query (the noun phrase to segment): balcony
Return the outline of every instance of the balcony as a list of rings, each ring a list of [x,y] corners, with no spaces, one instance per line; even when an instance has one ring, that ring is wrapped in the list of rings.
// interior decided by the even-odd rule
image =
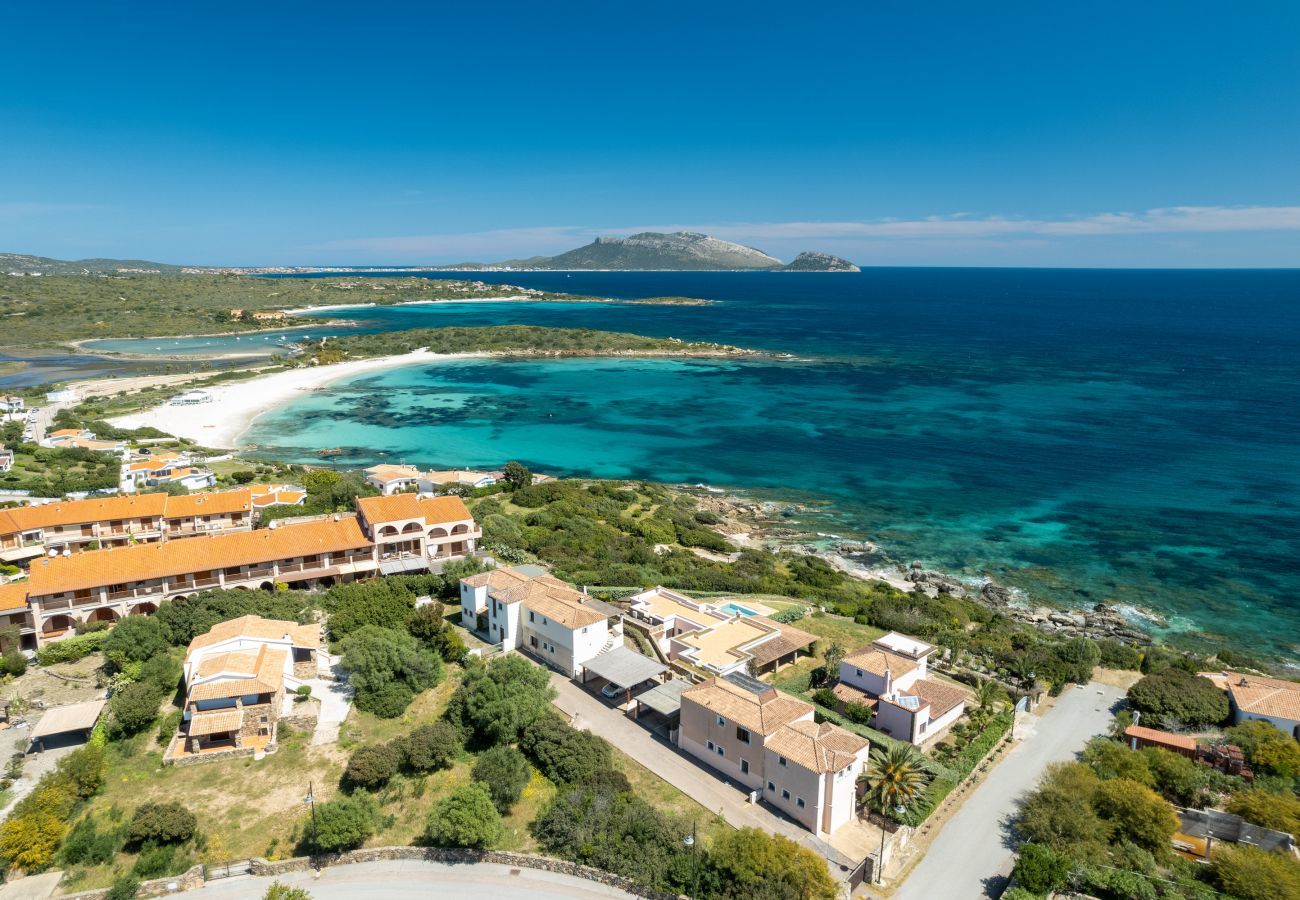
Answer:
[[[161,599],[165,589],[161,586],[153,586],[110,592],[106,598],[111,601],[142,599]],[[77,605],[85,605],[103,601],[89,600]]]

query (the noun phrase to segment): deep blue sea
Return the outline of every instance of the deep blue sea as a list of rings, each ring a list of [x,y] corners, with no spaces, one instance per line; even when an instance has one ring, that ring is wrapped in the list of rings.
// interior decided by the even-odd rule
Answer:
[[[477,279],[618,298],[681,295],[722,301],[704,307],[568,304],[460,304],[347,310],[353,330],[512,323],[590,327],[791,352],[797,361],[736,362],[665,360],[473,361],[401,368],[344,381],[260,419],[246,438],[273,455],[312,462],[319,447],[345,447],[348,465],[395,458],[428,465],[495,466],[515,458],[541,471],[710,484],[825,501],[813,527],[879,542],[893,557],[972,576],[989,575],[1046,600],[1087,606],[1104,600],[1159,610],[1188,643],[1227,641],[1262,652],[1300,657],[1300,271],[1148,271],[947,269],[872,269],[859,274],[693,273],[473,273]],[[323,321],[316,335],[344,330]]]

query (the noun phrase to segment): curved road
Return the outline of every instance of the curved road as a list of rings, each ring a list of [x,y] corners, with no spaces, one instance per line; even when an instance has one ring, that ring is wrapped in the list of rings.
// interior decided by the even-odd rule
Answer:
[[[626,899],[634,896],[616,888],[566,875],[526,868],[519,869],[489,863],[456,865],[411,860],[395,860],[329,867],[322,870],[318,879],[312,871],[291,873],[275,877],[240,877],[210,881],[202,890],[203,900],[261,900],[272,880],[306,889],[314,900],[390,900],[394,897],[411,896],[451,900],[482,898],[493,900],[526,900],[530,898],[578,898],[582,900]]]

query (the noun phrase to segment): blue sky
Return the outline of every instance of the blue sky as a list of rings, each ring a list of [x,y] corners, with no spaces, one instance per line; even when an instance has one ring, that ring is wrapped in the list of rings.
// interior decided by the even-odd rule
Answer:
[[[1300,266],[1300,6],[1292,2],[1044,2],[658,3],[333,4],[329,3],[77,4],[48,0],[9,7],[0,79],[0,250],[64,257],[116,256],[211,264],[436,263],[559,252],[603,234],[688,228],[755,245],[784,259],[815,247],[873,265]]]

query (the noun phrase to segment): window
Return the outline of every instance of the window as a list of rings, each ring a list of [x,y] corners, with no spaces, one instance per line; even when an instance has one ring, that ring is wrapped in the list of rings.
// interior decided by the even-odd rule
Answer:
[[[773,782],[769,781],[767,784],[767,790],[770,792],[775,792],[775,786]]]
[[[790,798],[790,794],[788,790],[783,789],[781,792],[782,799],[788,801]]]
[[[863,677],[864,672],[860,669],[856,669],[856,675],[859,677]]]
[[[740,760],[740,769],[743,774],[749,774],[749,764],[747,760]]]
[[[796,801],[797,807],[801,809],[805,807],[805,802],[803,798],[797,798]]]
[[[750,743],[750,732],[743,728],[737,727],[736,732],[737,739],[743,743],[748,744]]]
[[[716,717],[718,726],[725,726],[726,722],[725,718],[720,715]]]
[[[723,746],[718,745],[716,749],[717,754],[721,757],[725,757],[725,751]]]
[[[715,748],[714,741],[713,743],[710,739],[707,743],[707,749],[712,752]]]
[[[582,629],[582,633],[584,634],[588,633],[588,627],[583,627]]]
[[[783,756],[778,756],[778,764],[783,767],[787,766],[787,759]]]
[[[535,616],[534,612],[530,610],[529,613],[529,622],[534,624],[535,620]]]

